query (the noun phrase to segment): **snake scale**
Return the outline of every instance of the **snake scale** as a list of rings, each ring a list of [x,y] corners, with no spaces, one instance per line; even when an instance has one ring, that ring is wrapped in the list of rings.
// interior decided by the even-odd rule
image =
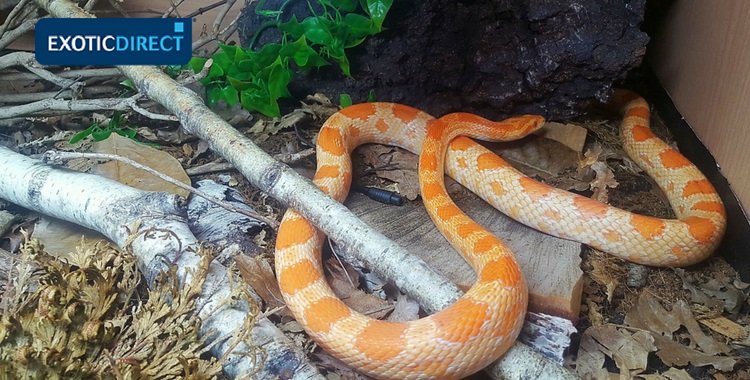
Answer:
[[[426,318],[407,322],[394,322],[375,320],[352,310],[336,297],[325,280],[320,256],[325,235],[292,209],[285,213],[277,238],[275,262],[279,285],[287,305],[298,321],[321,347],[359,371],[378,378],[416,379],[439,378],[460,378],[476,372],[494,361],[508,349],[519,334],[527,304],[526,283],[512,253],[503,242],[467,217],[451,200],[445,191],[444,172],[514,219],[543,232],[584,243],[629,261],[654,266],[687,266],[703,260],[715,250],[726,228],[726,216],[723,204],[710,182],[691,162],[653,134],[649,127],[650,108],[646,101],[632,91],[616,90],[612,103],[623,115],[620,132],[624,149],[634,161],[650,175],[665,193],[678,219],[661,219],[635,214],[537,182],[514,169],[503,160],[470,138],[497,141],[518,139],[540,128],[544,121],[541,117],[528,115],[495,122],[467,113],[453,113],[437,119],[411,107],[390,103],[365,103],[344,108],[326,120],[318,136],[316,185],[341,203],[346,198],[352,179],[350,153],[357,146],[368,142],[398,146],[420,155],[420,189],[428,212],[438,228],[477,272],[477,281],[464,296],[451,306]]]

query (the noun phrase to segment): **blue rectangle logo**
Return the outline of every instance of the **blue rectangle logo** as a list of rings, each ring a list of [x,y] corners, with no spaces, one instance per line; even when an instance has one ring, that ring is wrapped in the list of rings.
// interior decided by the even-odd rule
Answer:
[[[190,61],[192,52],[192,19],[178,18],[121,18],[107,19],[87,18],[65,19],[43,18],[36,24],[35,51],[37,61],[45,65],[181,65]]]

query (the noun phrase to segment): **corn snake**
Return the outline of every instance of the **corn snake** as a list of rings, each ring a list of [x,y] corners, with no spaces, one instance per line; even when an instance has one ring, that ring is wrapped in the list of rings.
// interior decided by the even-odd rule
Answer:
[[[649,131],[649,105],[637,94],[618,89],[613,102],[622,112],[621,134],[625,150],[633,160],[651,175],[667,196],[678,218],[674,220],[657,219],[628,212],[536,182],[517,171],[493,153],[467,137],[496,140],[518,139],[539,128],[544,119],[534,116],[524,116],[493,123],[472,114],[456,113],[436,119],[416,109],[392,103],[368,103],[345,108],[329,118],[321,129],[317,146],[318,169],[313,182],[340,202],[346,197],[351,181],[351,152],[357,145],[373,142],[398,146],[420,155],[420,186],[428,213],[441,231],[477,272],[478,282],[455,304],[427,318],[401,323],[374,320],[350,309],[336,297],[325,282],[320,256],[324,235],[296,212],[288,210],[277,235],[276,270],[281,290],[287,305],[300,323],[319,345],[357,370],[378,378],[458,378],[474,373],[498,358],[510,347],[520,330],[527,303],[526,285],[512,253],[502,242],[465,216],[444,192],[443,171],[514,219],[546,233],[582,242],[630,261],[657,266],[686,266],[705,259],[718,245],[726,226],[723,204],[710,183],[695,166]]]

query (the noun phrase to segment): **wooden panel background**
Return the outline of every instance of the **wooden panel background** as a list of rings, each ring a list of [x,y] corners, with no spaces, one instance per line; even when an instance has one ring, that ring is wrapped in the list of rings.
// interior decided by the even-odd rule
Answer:
[[[726,0],[710,1],[684,0],[675,2],[671,7],[665,21],[650,48],[649,58],[662,83],[671,96],[676,106],[715,158],[746,211],[750,206],[750,0]]]

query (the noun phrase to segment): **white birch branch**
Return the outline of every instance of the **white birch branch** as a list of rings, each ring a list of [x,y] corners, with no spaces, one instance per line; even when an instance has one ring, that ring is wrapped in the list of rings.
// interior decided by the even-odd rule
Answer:
[[[154,67],[132,66],[118,66],[121,70],[143,94],[160,103],[177,117],[187,131],[208,142],[210,148],[224,157],[249,180],[263,191],[296,210],[315,224],[339,245],[355,253],[362,262],[414,298],[429,312],[441,310],[457,300],[462,293],[444,277],[440,275],[420,260],[365,224],[342,205],[323,193],[307,179],[275,160],[256,146],[252,142],[210,110],[194,92],[181,86]],[[499,369],[492,373],[501,373],[508,378],[515,378],[520,373],[542,378],[565,378],[571,373],[555,363],[550,365],[537,363],[549,363],[529,350],[516,344],[501,360]],[[82,18],[92,17],[67,0],[35,0],[39,5],[55,17]],[[523,363],[533,362],[535,367],[524,367]]]
[[[166,193],[141,191],[102,177],[56,168],[12,151],[0,146],[0,168],[4,168],[0,180],[0,198],[25,208],[78,224],[101,233],[120,247],[128,246],[133,232],[145,233],[132,241],[132,250],[138,259],[139,267],[150,285],[159,273],[177,259],[178,275],[182,281],[190,281],[189,269],[196,269],[200,259],[193,251],[198,244],[187,223],[186,209],[178,196]],[[321,378],[315,367],[307,361],[305,355],[272,323],[263,317],[252,329],[253,344],[263,349],[266,353],[253,358],[241,354],[231,355],[224,365],[224,371],[233,376],[257,370],[256,378],[273,378],[295,373],[295,379]],[[208,340],[225,339],[212,348],[212,353],[219,358],[226,352],[231,342],[225,338],[236,336],[248,312],[248,305],[231,300],[232,291],[228,271],[223,265],[213,262],[201,295],[196,304],[201,305],[199,314],[203,320],[201,330],[204,334],[212,329],[217,332]],[[252,352],[247,346],[240,344],[234,352]],[[138,231],[131,230],[138,225]]]

